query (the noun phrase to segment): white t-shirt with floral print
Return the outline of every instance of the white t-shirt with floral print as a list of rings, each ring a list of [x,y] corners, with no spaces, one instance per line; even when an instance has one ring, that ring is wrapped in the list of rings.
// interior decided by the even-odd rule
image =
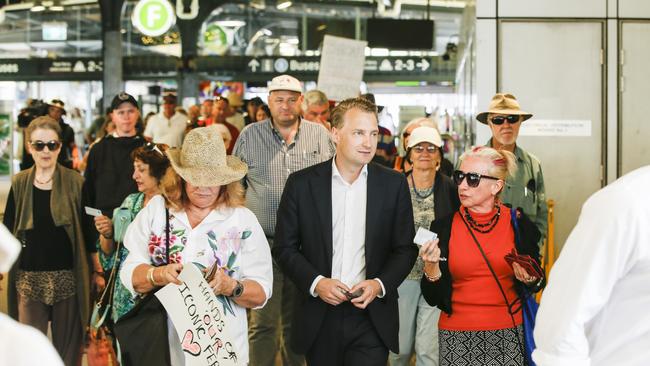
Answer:
[[[272,291],[272,260],[269,246],[264,233],[254,214],[246,207],[215,209],[196,227],[192,228],[184,211],[170,210],[170,263],[195,263],[207,268],[217,261],[221,267],[226,267],[226,273],[238,280],[254,280],[263,288],[268,301]],[[158,195],[152,198],[148,205],[141,210],[129,227],[125,235],[124,244],[129,253],[120,271],[120,278],[127,289],[134,295],[138,295],[133,288],[132,277],[134,269],[141,264],[161,265],[165,263],[165,213],[164,198]],[[227,297],[220,297],[226,314],[235,318],[239,326],[239,331],[233,343],[240,357],[237,362],[244,365],[248,363],[248,330],[246,310]],[[184,365],[183,353],[175,329],[170,325],[170,350],[173,365]]]

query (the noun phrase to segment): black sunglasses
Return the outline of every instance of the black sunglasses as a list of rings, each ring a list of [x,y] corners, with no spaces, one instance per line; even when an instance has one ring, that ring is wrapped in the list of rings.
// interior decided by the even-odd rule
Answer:
[[[163,152],[158,148],[157,144],[151,142],[147,142],[144,147],[146,151],[155,151],[164,157],[165,156]]]
[[[482,178],[495,180],[499,180],[499,178],[494,177],[472,172],[466,173],[459,170],[455,170],[452,176],[455,184],[459,186],[466,177],[467,179],[467,183],[469,187],[477,187],[479,184]]]
[[[40,140],[36,140],[38,141],[30,142],[30,144],[33,149],[39,152],[43,151],[46,145],[49,151],[54,151],[58,149],[61,145],[61,142],[54,140],[52,140],[48,142],[44,142]]]
[[[520,116],[518,115],[508,115],[506,116],[496,116],[491,119],[491,122],[495,125],[501,125],[506,121],[510,124],[514,124],[520,121]]]

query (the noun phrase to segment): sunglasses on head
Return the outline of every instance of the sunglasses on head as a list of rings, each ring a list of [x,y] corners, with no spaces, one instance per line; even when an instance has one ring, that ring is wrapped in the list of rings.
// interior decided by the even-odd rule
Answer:
[[[467,173],[459,170],[454,171],[452,176],[454,181],[456,185],[460,186],[460,185],[465,178],[467,178],[467,183],[469,187],[477,187],[479,184],[481,179],[486,178],[484,179],[498,180],[500,179],[495,177],[484,175],[478,173],[470,172]]]
[[[160,150],[156,144],[151,142],[147,142],[144,147],[146,151],[155,151],[164,157],[165,156],[163,152]]]
[[[58,149],[61,145],[61,142],[54,140],[52,140],[48,142],[44,142],[40,140],[38,140],[30,143],[33,149],[39,152],[43,151],[45,147],[47,147],[49,151],[54,151]]]
[[[508,115],[506,116],[496,116],[491,119],[491,122],[495,125],[501,125],[505,122],[507,122],[510,124],[514,124],[520,121],[520,116],[518,115]]]
[[[426,150],[428,153],[432,154],[436,152],[438,148],[434,146],[429,146],[425,147],[421,146],[416,146],[412,148],[412,149],[418,153],[422,153]]]

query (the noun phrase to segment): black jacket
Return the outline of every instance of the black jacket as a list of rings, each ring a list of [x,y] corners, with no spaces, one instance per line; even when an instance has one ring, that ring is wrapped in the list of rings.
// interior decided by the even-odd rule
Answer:
[[[430,282],[423,276],[421,283],[421,288],[423,296],[430,306],[436,306],[441,310],[448,314],[452,314],[453,309],[451,304],[452,292],[452,283],[453,279],[450,274],[448,261],[440,261],[440,268],[442,276],[437,282]],[[519,236],[515,232],[515,237],[519,237],[515,244],[518,253],[524,255],[529,255],[539,263],[539,249],[538,244],[540,236],[539,231],[533,222],[522,212],[518,211],[518,218]],[[436,220],[432,222],[430,230],[438,234],[441,257],[449,258],[449,243],[454,213]],[[533,286],[527,287],[522,283],[515,280],[515,289],[521,297],[527,289],[530,292],[536,292],[545,286],[545,279]]]
[[[307,353],[317,336],[329,305],[317,297],[311,296],[309,290],[317,275],[331,278],[333,249],[332,216],[332,159],[291,174],[286,183],[277,214],[277,222],[274,239],[273,256],[280,268],[297,286],[300,294],[293,317],[291,345],[297,353]],[[398,352],[398,331],[399,315],[397,301],[397,289],[410,271],[417,256],[417,248],[412,241],[414,234],[413,214],[408,185],[404,175],[371,162],[368,166],[365,242],[366,279],[380,278],[386,290],[384,298],[376,298],[366,309],[374,326],[385,345],[394,352]]]
[[[458,188],[450,177],[439,173],[435,175],[434,184],[434,212],[435,218],[441,218],[447,216],[452,213],[457,211],[460,205],[460,202],[458,194]],[[408,180],[413,171],[411,171],[406,174]]]

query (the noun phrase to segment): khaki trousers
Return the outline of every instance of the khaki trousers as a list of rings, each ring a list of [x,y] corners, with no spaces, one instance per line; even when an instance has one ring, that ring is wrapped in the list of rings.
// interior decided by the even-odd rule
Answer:
[[[80,362],[82,340],[83,336],[80,323],[78,305],[76,296],[72,296],[67,299],[58,302],[50,306],[38,301],[32,300],[26,297],[18,295],[18,306],[19,322],[34,327],[47,336],[48,323],[51,321],[52,341],[54,347],[60,355],[66,366],[78,366]]]

